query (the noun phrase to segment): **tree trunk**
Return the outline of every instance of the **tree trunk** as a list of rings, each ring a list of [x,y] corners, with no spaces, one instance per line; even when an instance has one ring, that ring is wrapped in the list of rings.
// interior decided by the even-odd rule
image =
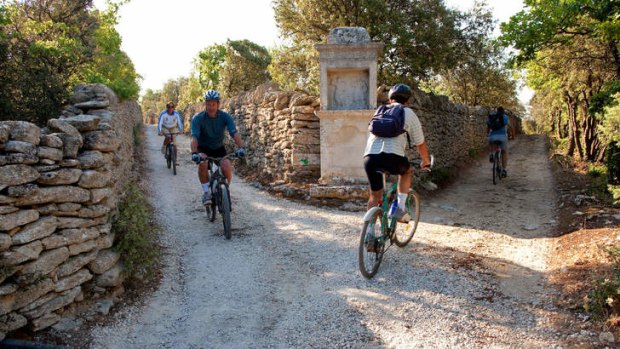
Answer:
[[[579,125],[577,121],[578,107],[578,102],[579,92],[575,96],[571,96],[569,92],[565,90],[565,101],[567,105],[568,114],[569,122],[569,144],[566,155],[569,156],[573,156],[575,150],[577,150],[580,161],[583,161],[583,149],[580,141],[581,133]]]

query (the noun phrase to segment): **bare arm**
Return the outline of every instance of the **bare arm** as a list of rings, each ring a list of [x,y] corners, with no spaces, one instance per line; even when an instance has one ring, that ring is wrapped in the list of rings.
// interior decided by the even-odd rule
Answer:
[[[196,138],[194,137],[192,137],[190,145],[191,147],[191,151],[192,153],[197,152],[198,142]]]
[[[241,138],[239,134],[239,132],[236,132],[233,137],[233,139],[238,147],[245,147],[245,144]]]
[[[417,145],[417,150],[420,155],[422,158],[423,162],[421,167],[424,168],[430,167],[431,164],[430,159],[429,151],[426,142],[420,143],[422,144]]]

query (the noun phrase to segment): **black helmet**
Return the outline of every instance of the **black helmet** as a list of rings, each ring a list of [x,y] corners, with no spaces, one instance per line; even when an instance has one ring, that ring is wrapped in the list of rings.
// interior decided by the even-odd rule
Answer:
[[[408,85],[404,84],[396,84],[389,90],[388,97],[389,99],[393,99],[400,103],[404,103],[405,102],[411,98],[412,94],[411,88]]]

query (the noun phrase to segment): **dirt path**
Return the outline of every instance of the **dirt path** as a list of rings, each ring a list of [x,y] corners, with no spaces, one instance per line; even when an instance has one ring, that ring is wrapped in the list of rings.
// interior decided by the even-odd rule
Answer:
[[[357,244],[362,214],[323,209],[276,199],[237,179],[233,182],[233,239],[228,241],[223,238],[221,219],[210,224],[201,206],[195,166],[184,159],[176,177],[166,168],[159,150],[161,138],[148,128],[147,150],[153,197],[166,249],[164,277],[161,287],[139,305],[118,311],[112,325],[94,329],[92,348],[291,348],[303,347],[406,348],[557,347],[566,336],[552,328],[547,318],[557,312],[550,304],[544,277],[551,229],[554,225],[555,199],[544,140],[535,136],[512,141],[508,178],[497,186],[492,186],[489,163],[481,160],[457,182],[437,197],[423,202],[421,223],[412,243],[404,249],[392,248],[387,253],[378,275],[372,280],[365,280],[357,269]],[[189,158],[188,139],[180,139],[182,159]]]

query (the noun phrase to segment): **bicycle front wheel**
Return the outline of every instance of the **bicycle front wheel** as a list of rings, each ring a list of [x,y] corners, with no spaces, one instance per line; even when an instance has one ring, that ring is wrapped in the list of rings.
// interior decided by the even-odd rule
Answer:
[[[228,188],[225,184],[220,184],[221,205],[221,211],[223,222],[224,230],[224,234],[226,239],[231,239],[231,209],[230,198]]]
[[[492,167],[493,173],[493,184],[495,185],[499,179],[499,175],[500,175],[499,171],[497,155],[495,155],[493,165],[493,169]]]
[[[411,240],[415,233],[419,222],[420,214],[420,201],[418,193],[414,191],[410,191],[408,195],[407,200],[406,206],[409,214],[411,218],[408,223],[397,223],[395,229],[393,236],[393,240],[395,244],[399,247],[403,247],[407,245]]]
[[[165,156],[167,165],[167,168],[170,169],[171,167],[171,148],[169,144],[166,147],[166,152]]]
[[[378,236],[383,236],[381,220],[383,215],[383,210],[377,210],[368,222],[365,222],[361,232],[358,253],[358,258],[359,270],[364,277],[370,279],[376,274],[381,263],[385,249],[385,242],[375,237]]]

